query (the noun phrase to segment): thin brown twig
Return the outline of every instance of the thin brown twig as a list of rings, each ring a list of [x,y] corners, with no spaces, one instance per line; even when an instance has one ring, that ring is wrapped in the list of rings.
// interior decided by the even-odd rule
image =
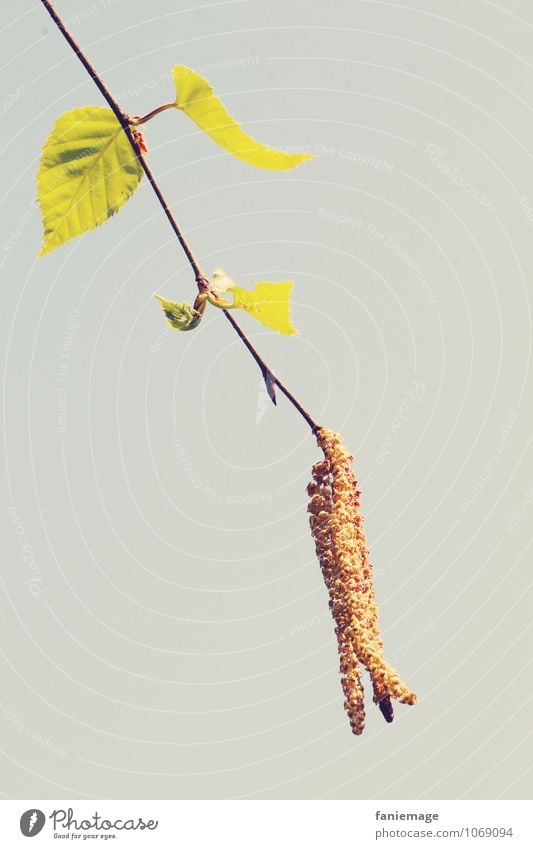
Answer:
[[[208,291],[210,285],[178,225],[168,204],[142,152],[131,128],[132,124],[139,124],[174,106],[174,104],[166,104],[153,110],[142,118],[132,118],[125,114],[64,23],[62,19],[49,0],[41,0],[42,4],[59,30],[98,88],[120,123],[181,246],[194,273],[199,292]],[[314,433],[318,430],[319,426],[296,398],[272,371],[257,351],[238,323],[228,312],[224,311],[225,316],[260,368],[271,400],[276,403],[274,386],[277,386],[304,419]]]

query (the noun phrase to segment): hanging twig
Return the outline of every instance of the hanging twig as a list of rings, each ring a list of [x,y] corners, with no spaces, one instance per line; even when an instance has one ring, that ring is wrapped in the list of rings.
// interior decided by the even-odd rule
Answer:
[[[78,44],[49,0],[40,1],[100,91],[120,123],[161,206],[182,248],[193,271],[199,292],[209,291],[210,285],[181,230],[144,156],[132,129],[132,125],[137,125],[149,119],[165,109],[171,108],[174,104],[167,104],[154,110],[141,118],[137,117],[132,118],[125,114],[103,81]],[[303,418],[314,433],[318,430],[319,426],[291,392],[272,371],[257,351],[238,323],[228,312],[224,311],[225,316],[260,368],[270,399],[276,404],[275,386],[277,386]]]

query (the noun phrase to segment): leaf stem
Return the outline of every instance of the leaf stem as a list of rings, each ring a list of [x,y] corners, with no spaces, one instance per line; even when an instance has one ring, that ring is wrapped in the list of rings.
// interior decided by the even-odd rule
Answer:
[[[136,116],[129,119],[131,124],[136,125],[144,124],[145,123],[164,111],[171,109],[178,109],[176,102],[170,102],[157,107],[149,112],[143,116]]]
[[[82,64],[110,107],[120,123],[181,246],[194,273],[199,292],[207,293],[210,287],[209,283],[178,225],[158,184],[133,134],[131,126],[150,119],[163,110],[175,107],[175,103],[164,105],[153,110],[142,118],[131,118],[124,113],[98,73],[85,55],[49,0],[39,0],[42,4],[67,42]],[[319,426],[291,392],[275,375],[257,351],[238,323],[225,309],[225,316],[260,368],[270,398],[276,405],[275,386],[277,386],[299,413],[314,433],[318,430]]]

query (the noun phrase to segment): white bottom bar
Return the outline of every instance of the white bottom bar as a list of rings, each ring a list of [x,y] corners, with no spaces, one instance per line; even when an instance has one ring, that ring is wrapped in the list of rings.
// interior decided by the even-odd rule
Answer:
[[[533,848],[533,829],[531,823],[531,803],[527,801],[390,801],[211,801],[105,800],[91,801],[9,800],[0,802],[0,825],[1,845],[7,847],[30,846],[41,847],[69,845],[131,847],[183,847],[187,849],[281,849],[303,847],[307,849],[360,849],[401,846],[416,849],[459,846],[525,847]],[[35,845],[27,842],[34,837]]]

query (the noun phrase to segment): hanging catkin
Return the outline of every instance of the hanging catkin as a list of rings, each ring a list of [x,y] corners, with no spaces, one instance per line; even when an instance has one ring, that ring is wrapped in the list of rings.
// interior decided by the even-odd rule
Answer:
[[[340,435],[326,428],[320,428],[316,433],[318,443],[326,458],[312,466],[312,482],[308,485],[310,524],[323,575],[329,594],[329,606],[335,621],[345,706],[353,733],[361,734],[364,727],[365,712],[360,667],[368,669],[373,686],[374,700],[389,723],[393,720],[392,698],[408,704],[416,703],[416,695],[401,682],[395,670],[385,662],[377,618],[378,613],[372,581],[372,572],[361,516],[357,483],[351,467],[352,457],[348,452]]]

